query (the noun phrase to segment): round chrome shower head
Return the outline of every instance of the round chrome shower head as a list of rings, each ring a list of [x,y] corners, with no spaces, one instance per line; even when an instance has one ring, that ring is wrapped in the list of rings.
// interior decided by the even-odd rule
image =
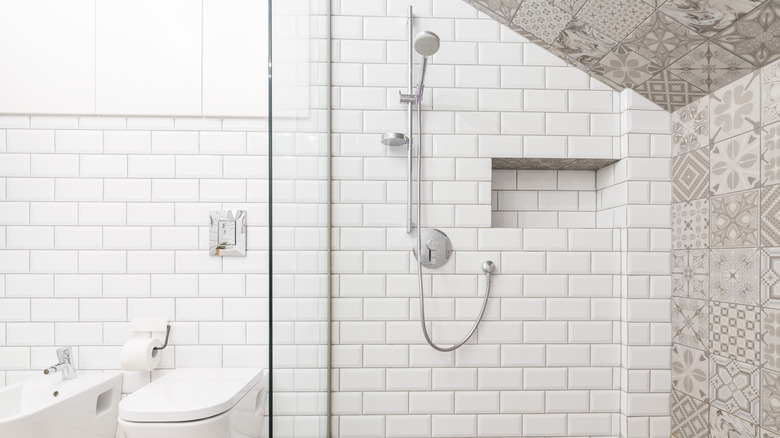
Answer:
[[[425,57],[431,56],[438,52],[440,45],[440,38],[435,33],[428,31],[423,31],[417,35],[414,41],[414,48],[417,53]]]
[[[393,132],[395,133],[388,133],[384,134],[381,141],[386,146],[399,146],[404,145],[408,143],[408,138],[405,134],[401,133]]]

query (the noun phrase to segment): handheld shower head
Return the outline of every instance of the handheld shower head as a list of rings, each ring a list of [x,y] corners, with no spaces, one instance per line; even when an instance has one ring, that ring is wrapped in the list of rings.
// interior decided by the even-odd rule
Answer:
[[[408,138],[405,134],[394,132],[392,133],[387,133],[382,136],[382,143],[386,146],[399,146],[408,144]]]
[[[432,56],[433,54],[437,53],[440,47],[440,38],[435,33],[428,31],[423,31],[417,35],[414,41],[414,48],[416,52],[424,57]]]

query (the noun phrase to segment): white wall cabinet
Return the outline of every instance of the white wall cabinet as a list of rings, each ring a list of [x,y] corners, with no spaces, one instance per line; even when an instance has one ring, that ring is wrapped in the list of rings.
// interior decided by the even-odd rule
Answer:
[[[237,116],[262,117],[267,115],[267,2],[247,0],[0,0],[0,113],[189,116]]]

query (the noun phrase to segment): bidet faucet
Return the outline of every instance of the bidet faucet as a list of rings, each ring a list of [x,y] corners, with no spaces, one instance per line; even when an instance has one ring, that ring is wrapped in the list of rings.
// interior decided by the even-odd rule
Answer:
[[[72,351],[71,347],[64,347],[57,350],[58,363],[44,370],[44,374],[50,374],[62,371],[62,380],[68,380],[76,378],[76,371],[72,361]]]

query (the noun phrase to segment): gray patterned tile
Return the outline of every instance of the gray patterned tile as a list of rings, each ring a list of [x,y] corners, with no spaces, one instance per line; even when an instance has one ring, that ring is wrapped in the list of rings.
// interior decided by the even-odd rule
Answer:
[[[709,106],[709,97],[705,97],[694,102],[676,111],[672,115],[672,127],[673,155],[677,155],[688,152],[706,146],[710,144],[710,136],[709,132],[710,126],[709,117],[710,113]]]
[[[672,188],[673,202],[689,201],[695,199],[702,198],[708,195],[709,191],[710,170],[709,169],[709,148],[699,148],[690,152],[676,156],[672,161]]]
[[[548,0],[553,4],[568,13],[574,15],[578,13],[581,8],[588,0]]]
[[[780,310],[769,308],[764,308],[762,322],[762,367],[769,368],[780,372]]]
[[[703,350],[708,348],[709,344],[709,309],[706,301],[693,299],[679,298],[676,297],[672,299],[672,316],[673,342],[687,346]]]
[[[714,143],[750,131],[756,131],[760,126],[760,107],[757,103],[760,95],[760,81],[757,73],[753,73],[713,93],[710,100],[710,133]]]
[[[741,17],[763,3],[765,0],[667,0],[660,8],[660,12],[664,13],[694,31],[703,35],[712,36],[725,29]]]
[[[673,288],[672,292],[673,296],[700,299],[709,299],[709,280],[710,276],[709,265],[709,251],[702,249],[700,250],[676,250],[672,251],[673,261],[672,276]]]
[[[672,390],[671,417],[672,431],[672,435],[678,438],[704,438],[708,437],[709,431],[709,405],[703,401],[696,399],[678,391]]]
[[[780,432],[780,373],[765,369],[762,371],[761,404],[761,426],[775,432]]]
[[[712,248],[739,247],[757,247],[759,235],[758,229],[759,221],[759,190],[750,191],[710,198],[710,216],[711,244]]]
[[[708,248],[710,244],[709,234],[710,230],[710,204],[708,199],[701,199],[675,204],[672,207],[672,241],[673,249],[697,249]]]
[[[592,67],[608,53],[617,43],[606,35],[579,19],[575,19],[567,26],[553,45],[557,49],[576,64],[588,70]]]
[[[762,131],[761,152],[761,181],[763,186],[780,184],[780,122],[769,126],[765,126]]]
[[[705,41],[704,37],[694,32],[666,15],[659,13],[654,13],[620,43],[627,48],[638,53],[661,67],[667,67]]]
[[[710,154],[710,190],[713,195],[717,195],[758,188],[760,180],[760,135],[748,132],[718,143],[712,147]]]
[[[589,0],[580,10],[577,17],[605,33],[613,39],[617,41],[621,41],[627,36],[649,16],[654,12],[654,8],[647,4],[633,0]]]
[[[712,250],[710,257],[710,296],[712,300],[733,303],[756,305],[760,303],[759,274],[759,254],[756,248],[748,249],[734,249]]]
[[[780,246],[780,186],[776,185],[761,188],[761,244],[768,247],[776,247]]]
[[[755,68],[743,59],[712,43],[706,43],[697,47],[675,62],[670,67],[671,72],[682,79],[691,83],[704,91],[711,92],[721,88],[752,72]]]
[[[713,354],[710,358],[710,387],[709,392],[712,405],[729,413],[751,422],[757,424],[759,419],[759,401],[760,381],[759,368],[733,359]]]
[[[671,112],[686,106],[691,103],[705,96],[707,93],[699,89],[692,84],[681,79],[675,76],[667,69],[663,71],[634,89],[642,95],[663,108]]]
[[[721,409],[710,407],[710,438],[758,438],[759,429],[756,425],[730,414]]]
[[[609,53],[594,66],[592,71],[625,88],[637,88],[651,78],[660,71],[660,67],[637,53],[629,50],[619,44],[613,51]]]
[[[521,4],[511,23],[513,27],[517,27],[525,30],[545,42],[548,46],[552,44],[566,27],[573,17],[572,15],[551,4],[545,0],[524,0]]]
[[[516,14],[520,4],[524,0],[466,0],[472,5],[496,20],[505,25],[508,25]]]
[[[714,42],[741,57],[756,67],[761,67],[775,60],[780,59],[780,4],[775,1],[767,1],[761,6],[746,15],[732,26],[727,28],[713,38]]]
[[[774,247],[766,247],[761,249],[760,271],[760,285],[762,304],[765,306],[780,309],[780,248]]]
[[[780,61],[776,61],[761,69],[762,108],[762,122],[764,126],[780,120]]]
[[[674,344],[672,348],[672,385],[674,389],[704,401],[708,400],[709,380],[709,361],[707,353],[705,351],[687,347],[679,344]]]
[[[710,352],[714,354],[744,362],[756,366],[760,366],[761,324],[760,318],[761,312],[759,306],[751,306],[713,301],[710,304],[710,323],[709,327],[710,341]]]

